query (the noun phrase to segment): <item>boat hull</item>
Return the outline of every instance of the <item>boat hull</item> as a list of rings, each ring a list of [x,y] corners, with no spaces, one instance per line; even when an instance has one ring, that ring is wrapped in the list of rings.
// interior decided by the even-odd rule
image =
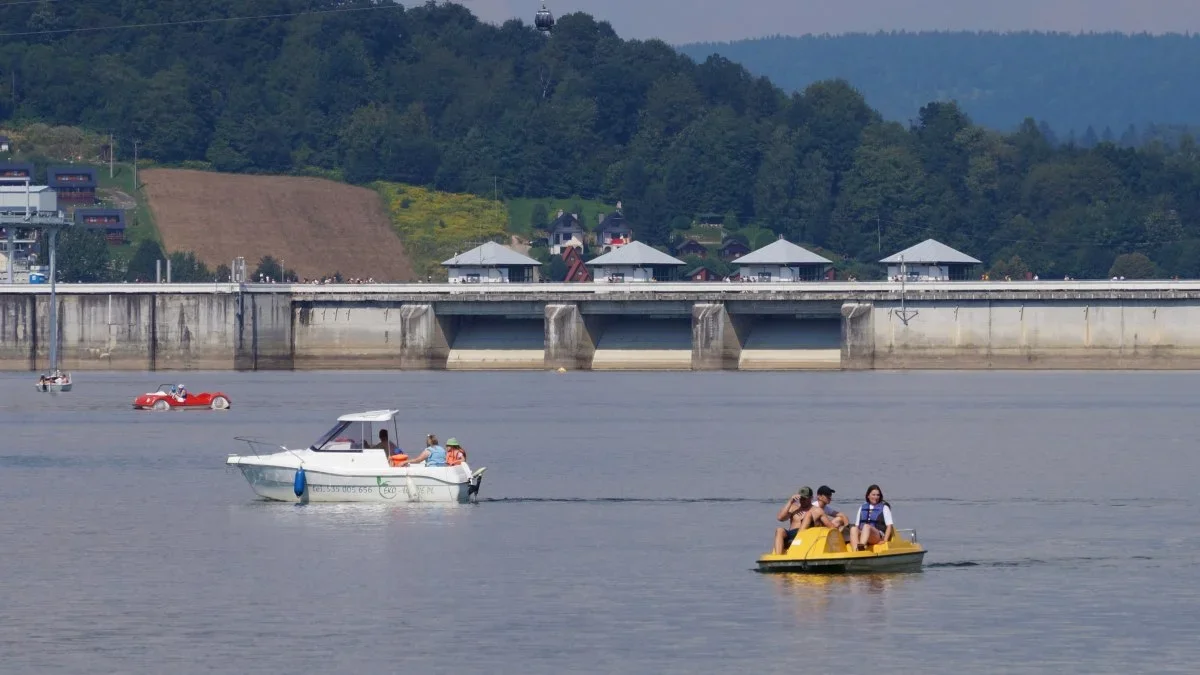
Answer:
[[[58,384],[41,384],[35,383],[35,387],[39,392],[49,393],[70,392],[72,388],[72,383]]]
[[[429,475],[430,470],[414,469],[406,475],[402,469],[384,469],[373,475],[344,475],[305,467],[305,489],[299,497],[294,492],[297,467],[239,464],[239,468],[255,494],[265,499],[284,502],[373,502],[396,503],[468,503],[477,492],[482,479],[481,471],[473,475],[466,471],[454,472],[452,466],[441,471],[446,477]]]
[[[870,574],[915,572],[920,571],[926,551],[916,540],[916,533],[912,530],[899,530],[888,542],[876,544],[865,550],[851,550],[842,531],[820,527],[801,531],[783,554],[768,553],[757,559],[758,571],[765,572],[802,573],[813,574]]]
[[[758,560],[759,572],[770,572],[824,574],[870,574],[916,572],[921,570],[925,551],[886,555],[879,555],[857,558],[794,560],[770,560],[762,559]]]

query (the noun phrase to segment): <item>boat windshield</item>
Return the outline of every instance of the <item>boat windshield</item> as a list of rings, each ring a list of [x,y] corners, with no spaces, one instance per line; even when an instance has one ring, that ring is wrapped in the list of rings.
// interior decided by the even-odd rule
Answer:
[[[369,422],[361,422],[339,421],[334,427],[320,437],[310,448],[315,451],[338,452],[359,452],[364,448],[376,447],[378,434],[373,423]],[[386,425],[378,425],[380,429],[385,429]]]

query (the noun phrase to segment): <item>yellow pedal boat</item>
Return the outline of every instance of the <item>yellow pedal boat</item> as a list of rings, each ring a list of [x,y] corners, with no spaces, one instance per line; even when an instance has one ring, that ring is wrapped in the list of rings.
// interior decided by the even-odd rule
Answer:
[[[784,554],[767,553],[757,560],[759,572],[826,573],[883,573],[920,571],[926,550],[917,542],[915,530],[895,530],[891,540],[873,545],[862,551],[852,551],[846,538],[842,531],[824,527],[816,527],[800,531]]]

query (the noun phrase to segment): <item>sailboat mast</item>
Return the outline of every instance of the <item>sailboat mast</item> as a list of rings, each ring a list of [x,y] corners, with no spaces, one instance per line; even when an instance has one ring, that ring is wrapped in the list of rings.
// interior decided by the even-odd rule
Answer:
[[[57,345],[58,341],[57,328],[56,275],[56,252],[57,228],[51,228],[49,232],[49,270],[51,291],[50,296],[50,319],[49,323],[50,343],[49,349],[50,369],[52,374],[57,368]]]

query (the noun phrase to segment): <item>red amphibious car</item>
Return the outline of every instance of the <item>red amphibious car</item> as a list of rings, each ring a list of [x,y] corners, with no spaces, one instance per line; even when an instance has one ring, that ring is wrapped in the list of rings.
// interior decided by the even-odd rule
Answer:
[[[193,393],[175,385],[165,384],[159,387],[157,391],[140,395],[135,400],[133,404],[134,409],[170,410],[175,409],[202,409],[223,410],[231,408],[231,402],[228,396],[221,392],[203,392]]]

